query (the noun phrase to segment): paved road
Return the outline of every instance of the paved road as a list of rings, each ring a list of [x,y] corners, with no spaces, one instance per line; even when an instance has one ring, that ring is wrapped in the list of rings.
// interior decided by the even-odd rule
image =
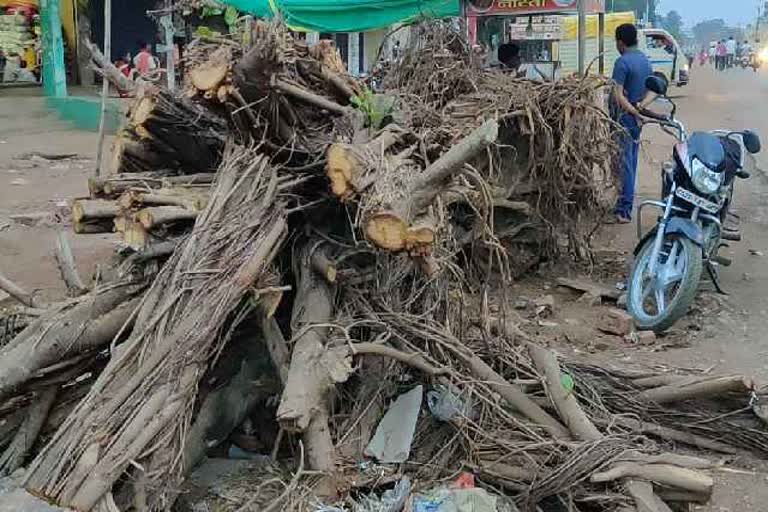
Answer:
[[[671,91],[678,104],[678,116],[692,130],[705,130],[719,128],[738,130],[752,128],[762,135],[765,150],[758,158],[758,165],[762,170],[749,181],[737,183],[736,209],[741,216],[744,242],[731,244],[723,253],[734,260],[733,266],[722,270],[723,285],[731,294],[721,301],[722,309],[709,327],[696,336],[689,347],[652,355],[656,362],[685,367],[711,368],[714,373],[737,373],[756,376],[762,383],[768,384],[768,69],[757,75],[750,70],[733,70],[722,73],[696,68],[691,86]],[[715,498],[712,504],[695,510],[710,512],[762,512],[768,509],[768,474],[757,473],[752,475],[720,474]],[[660,163],[669,158],[674,140],[654,127],[644,131],[640,184],[640,198],[658,198]],[[633,227],[622,226],[611,228],[612,246],[630,252],[636,241]]]

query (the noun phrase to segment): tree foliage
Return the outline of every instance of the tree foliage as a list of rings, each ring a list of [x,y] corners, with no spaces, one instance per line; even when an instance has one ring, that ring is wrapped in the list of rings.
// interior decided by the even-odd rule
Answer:
[[[657,21],[656,9],[659,0],[607,0],[607,7],[611,9],[614,12],[634,11],[638,20],[645,19],[647,10],[650,10],[650,21],[653,22]]]
[[[677,10],[672,10],[665,16],[660,17],[659,22],[660,26],[670,33],[674,38],[680,42],[684,41],[683,26],[683,19]]]
[[[728,38],[732,36],[738,40],[745,38],[741,28],[729,26],[724,20],[719,18],[700,22],[693,26],[692,30],[697,44],[702,45],[708,45],[710,42]]]

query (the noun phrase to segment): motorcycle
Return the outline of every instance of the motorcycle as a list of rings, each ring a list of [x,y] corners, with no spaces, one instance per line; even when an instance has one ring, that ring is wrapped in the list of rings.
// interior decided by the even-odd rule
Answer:
[[[740,64],[743,69],[752,68],[754,72],[758,71],[761,65],[760,59],[753,53],[748,54],[750,55],[745,55],[740,58]]]
[[[673,149],[673,160],[662,164],[662,201],[643,201],[638,208],[637,228],[640,241],[635,251],[635,260],[627,288],[627,308],[639,329],[664,332],[685,315],[695,298],[701,280],[706,270],[719,293],[724,293],[719,280],[719,266],[728,266],[732,262],[718,253],[725,241],[737,241],[742,238],[737,229],[727,228],[727,221],[736,217],[730,210],[735,179],[749,179],[750,173],[746,168],[761,149],[760,137],[750,130],[735,132],[722,130],[688,133],[683,123],[675,117],[677,106],[667,96],[668,82],[663,78],[653,74],[646,81],[646,87],[672,106],[671,115],[660,114],[648,109],[640,110],[647,124],[656,124],[679,141]],[[647,234],[642,234],[642,211],[649,206],[659,208],[662,213],[655,227]]]

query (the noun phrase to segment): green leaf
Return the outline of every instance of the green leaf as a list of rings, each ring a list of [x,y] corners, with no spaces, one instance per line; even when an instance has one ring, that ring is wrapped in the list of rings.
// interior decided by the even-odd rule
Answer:
[[[561,373],[561,384],[568,392],[570,395],[574,390],[575,386],[575,382],[572,376],[566,373]]]

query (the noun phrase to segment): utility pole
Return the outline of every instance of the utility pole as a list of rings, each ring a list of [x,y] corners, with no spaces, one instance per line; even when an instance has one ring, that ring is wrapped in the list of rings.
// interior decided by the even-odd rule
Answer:
[[[107,99],[109,92],[109,82],[105,76],[102,76],[103,83],[102,87],[101,106],[101,112],[99,130],[97,156],[95,173],[97,177],[101,175],[101,168],[103,157],[103,151],[106,125]],[[111,20],[112,4],[111,0],[104,0],[104,46],[103,51],[106,62],[111,62],[111,29],[112,22]]]
[[[758,40],[760,35],[760,25],[762,14],[762,10],[763,0],[758,0],[757,11],[757,17],[755,25],[755,34],[754,36],[755,40]]]
[[[586,0],[578,0],[578,72],[580,76],[584,76],[586,69],[586,5]]]
[[[650,16],[650,6],[651,0],[646,0],[646,8],[645,23],[647,27],[650,27],[651,23]]]

